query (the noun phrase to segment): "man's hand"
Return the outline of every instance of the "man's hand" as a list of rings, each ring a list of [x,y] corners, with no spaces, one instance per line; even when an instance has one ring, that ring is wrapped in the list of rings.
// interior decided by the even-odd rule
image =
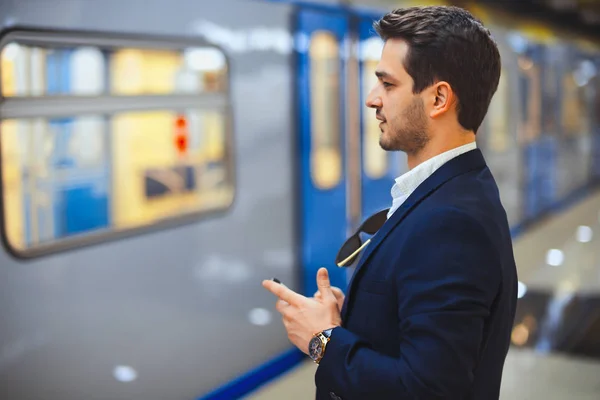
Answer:
[[[341,318],[336,297],[330,285],[328,274],[326,268],[320,268],[317,274],[317,284],[320,295],[320,299],[314,299],[303,296],[282,285],[270,280],[263,281],[262,285],[268,290],[279,298],[276,304],[276,309],[283,315],[283,322],[287,332],[289,340],[304,353],[308,355],[308,344],[315,333],[341,325]]]
[[[338,307],[338,309],[341,312],[345,298],[345,296],[342,290],[336,287],[331,286],[331,289],[336,299]],[[319,300],[323,299],[320,291],[318,291],[314,294],[314,298]]]

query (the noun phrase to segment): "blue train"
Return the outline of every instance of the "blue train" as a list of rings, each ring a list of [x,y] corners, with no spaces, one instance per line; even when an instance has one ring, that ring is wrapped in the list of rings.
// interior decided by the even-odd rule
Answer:
[[[364,106],[382,46],[371,24],[387,10],[367,4],[328,1],[323,4],[291,1],[193,0],[23,0],[0,3],[0,142],[1,198],[0,299],[0,397],[10,399],[211,399],[239,397],[302,359],[288,341],[271,298],[259,282],[274,275],[291,288],[311,296],[316,290],[315,273],[320,266],[328,267],[333,284],[344,288],[352,271],[334,266],[334,255],[349,233],[367,216],[390,205],[393,179],[407,170],[403,153],[386,153],[378,147],[379,130],[373,113]],[[472,10],[492,29],[502,53],[502,80],[477,139],[500,188],[514,233],[595,185],[600,175],[600,47],[588,39],[471,5]]]

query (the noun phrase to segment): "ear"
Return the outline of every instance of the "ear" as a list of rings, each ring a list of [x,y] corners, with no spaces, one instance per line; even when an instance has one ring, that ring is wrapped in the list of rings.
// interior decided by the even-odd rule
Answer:
[[[431,94],[432,98],[432,107],[430,113],[430,118],[436,118],[441,116],[448,112],[452,107],[455,101],[455,95],[451,87],[448,83],[444,81],[440,81],[433,85]]]

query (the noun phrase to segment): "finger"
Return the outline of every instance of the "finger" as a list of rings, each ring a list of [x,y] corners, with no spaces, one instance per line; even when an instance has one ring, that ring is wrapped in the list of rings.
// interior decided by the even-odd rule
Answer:
[[[317,283],[318,289],[324,299],[335,299],[335,296],[333,292],[331,287],[327,269],[325,268],[320,268],[317,273]]]
[[[278,300],[276,303],[276,306],[275,306],[278,312],[283,313],[288,306],[289,308],[289,303],[286,302],[282,300]]]
[[[282,285],[271,280],[264,280],[262,283],[263,287],[264,287],[280,299],[283,300],[291,305],[297,305],[301,303],[305,298],[305,297]]]
[[[337,287],[333,287],[333,285],[331,288],[336,298],[344,296],[344,294],[342,290]]]

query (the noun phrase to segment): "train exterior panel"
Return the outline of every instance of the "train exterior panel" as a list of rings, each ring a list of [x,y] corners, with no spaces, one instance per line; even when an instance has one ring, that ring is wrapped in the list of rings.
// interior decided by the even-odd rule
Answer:
[[[290,27],[291,5],[254,2],[160,2],[19,1],[1,3],[5,31],[2,54],[2,161],[5,246],[0,254],[1,331],[0,338],[0,397],[7,399],[143,398],[147,399],[196,398],[290,349],[281,324],[271,323],[272,299],[260,286],[261,280],[272,275],[300,291],[295,245],[294,140],[288,127],[293,126],[293,77]],[[176,149],[178,128],[187,128],[188,152],[182,156]],[[261,49],[265,35],[280,35]]]
[[[181,399],[237,398],[301,360],[303,355],[291,348],[270,294],[259,285],[264,278],[276,277],[290,287],[312,297],[316,270],[327,265],[335,285],[344,288],[352,270],[335,268],[333,261],[339,245],[364,218],[389,205],[393,179],[406,171],[405,156],[379,149],[377,120],[364,104],[382,46],[370,25],[386,10],[367,4],[341,5],[336,2],[251,1],[75,0],[13,0],[0,3],[3,33],[0,39],[0,156],[3,247],[0,252],[0,397],[10,399]],[[502,52],[502,80],[477,139],[499,186],[514,233],[593,187],[600,177],[600,47],[576,36],[561,41],[541,25],[532,29],[474,8],[490,27]]]

